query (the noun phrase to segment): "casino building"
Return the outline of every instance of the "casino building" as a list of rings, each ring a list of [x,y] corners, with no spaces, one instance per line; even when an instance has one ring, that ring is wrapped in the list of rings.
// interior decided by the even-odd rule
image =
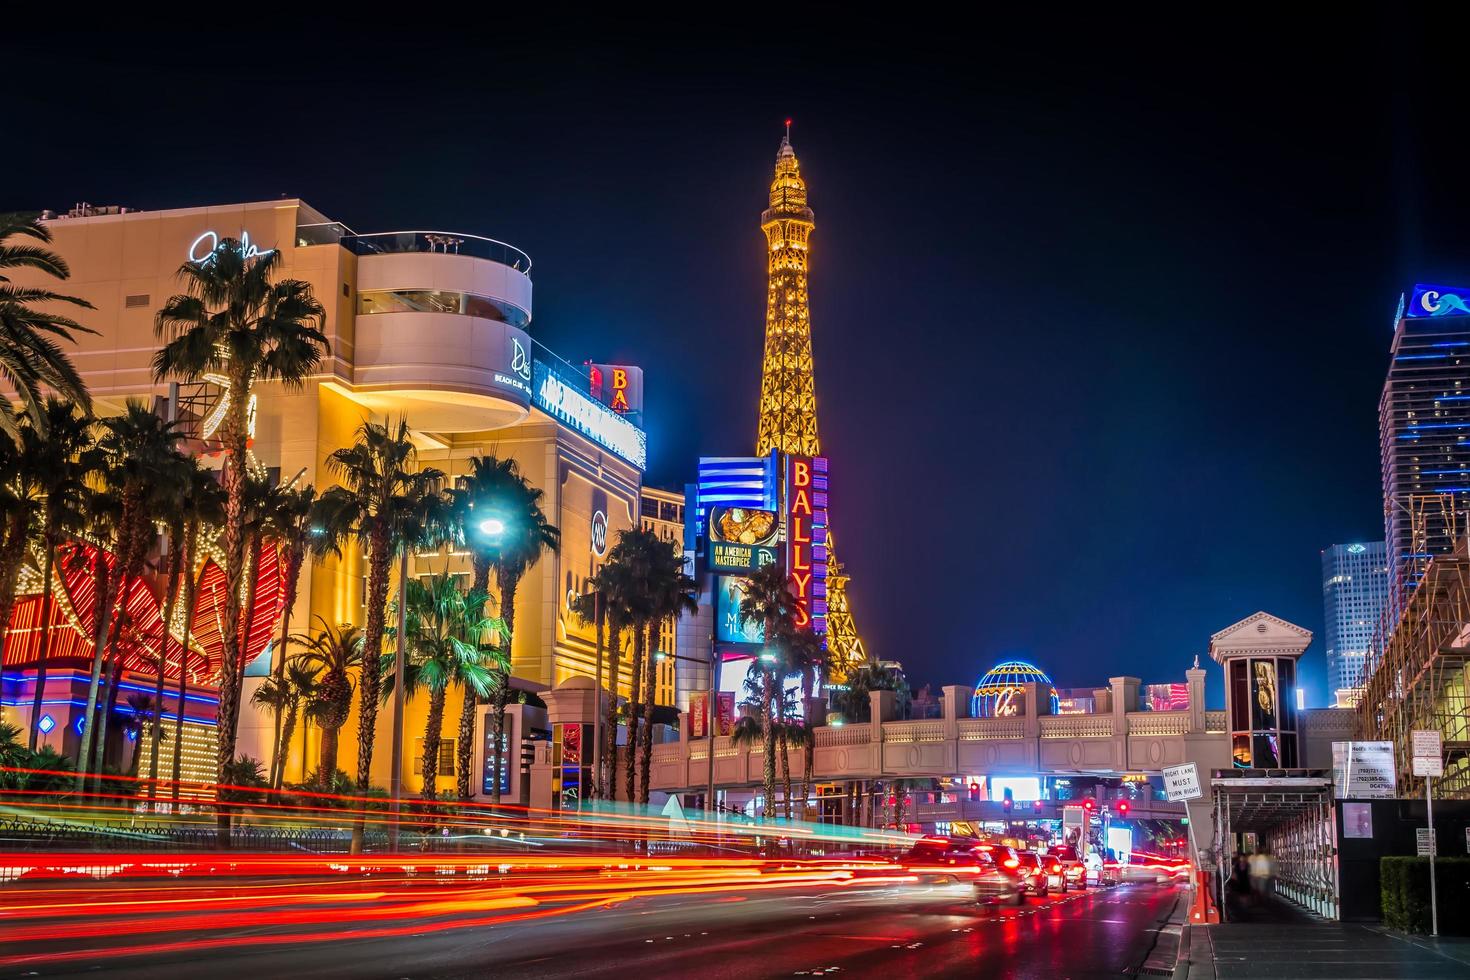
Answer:
[[[408,419],[422,463],[458,477],[476,454],[513,457],[530,482],[544,491],[546,516],[563,533],[560,554],[545,556],[519,586],[513,653],[514,682],[534,705],[536,693],[595,670],[594,635],[568,609],[599,565],[618,532],[640,524],[646,440],[641,424],[642,374],[626,365],[573,365],[533,339],[531,258],[511,245],[466,233],[413,231],[361,234],[298,199],[161,211],[79,207],[69,215],[47,216],[55,247],[72,268],[64,290],[94,304],[83,320],[97,334],[80,336],[71,354],[102,416],[122,411],[128,399],[150,400],[162,414],[172,410],[206,457],[219,466],[208,439],[222,390],[211,383],[178,386],[153,381],[154,312],[180,288],[176,275],[182,263],[203,259],[220,237],[234,237],[256,249],[281,251],[280,276],[308,281],[325,309],[331,356],[300,391],[259,384],[251,449],[257,462],[281,477],[326,488],[334,482],[325,465],[330,452],[351,444],[362,422]],[[306,563],[291,618],[293,632],[365,620],[365,561],[354,549],[341,558]],[[197,630],[191,641],[186,777],[213,779],[213,676],[220,648]],[[3,704],[8,720],[28,725],[34,691],[39,601],[21,601],[4,652]],[[46,740],[64,751],[74,750],[89,658],[52,663],[43,700],[51,722]],[[269,759],[272,716],[246,708],[240,727],[240,753]],[[288,756],[287,780],[316,768],[319,735],[303,724]],[[466,555],[413,555],[410,574],[470,574]],[[269,669],[271,629],[252,637],[245,699]],[[280,592],[265,565],[257,618],[279,627]],[[374,783],[389,782],[389,712],[380,712]],[[62,629],[83,633],[71,602],[79,583],[56,582]],[[124,684],[152,691],[152,672],[142,656],[130,657]],[[511,745],[534,734],[535,708],[513,708]],[[338,767],[352,770],[357,721],[354,715],[341,733]],[[452,688],[446,712],[446,743],[456,737],[460,694]],[[406,742],[423,731],[422,705],[410,700]],[[406,751],[403,777],[407,793],[421,788],[412,751]],[[108,745],[109,761],[125,767],[132,751],[119,740]],[[660,699],[675,700],[675,671],[661,673]],[[441,792],[455,787],[453,765],[440,769]],[[39,571],[29,569],[22,592],[39,593]],[[510,799],[517,799],[520,781],[510,777]]]

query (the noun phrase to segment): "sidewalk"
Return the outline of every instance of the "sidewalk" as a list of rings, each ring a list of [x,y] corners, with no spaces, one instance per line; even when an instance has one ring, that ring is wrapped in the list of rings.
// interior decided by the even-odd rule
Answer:
[[[1174,976],[1180,980],[1235,980],[1242,977],[1252,980],[1357,980],[1367,978],[1464,978],[1470,975],[1470,939],[1413,937],[1373,926],[1322,921],[1284,902],[1277,901],[1250,916],[1256,920],[1209,926],[1194,926],[1189,930],[1188,947]]]

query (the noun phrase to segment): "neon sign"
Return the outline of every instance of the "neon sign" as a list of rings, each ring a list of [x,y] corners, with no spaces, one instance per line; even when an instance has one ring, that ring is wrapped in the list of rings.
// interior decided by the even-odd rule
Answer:
[[[1460,288],[1418,284],[1414,288],[1413,293],[1405,314],[1409,318],[1415,318],[1470,315],[1470,305],[1467,305],[1467,297],[1470,297],[1470,290]]]
[[[788,459],[786,514],[789,576],[793,594],[796,599],[796,625],[801,628],[809,627],[820,634],[826,632],[826,540],[828,491],[827,458],[792,455]]]
[[[220,240],[218,233],[212,230],[207,230],[198,236],[191,244],[188,250],[188,262],[196,264],[204,263],[211,258]],[[240,241],[246,259],[272,254],[276,249],[261,249],[250,241],[249,232],[241,230]]]
[[[646,468],[647,458],[646,434],[626,419],[565,381],[543,361],[537,360],[533,362],[535,375],[533,398],[536,406],[642,470]]]

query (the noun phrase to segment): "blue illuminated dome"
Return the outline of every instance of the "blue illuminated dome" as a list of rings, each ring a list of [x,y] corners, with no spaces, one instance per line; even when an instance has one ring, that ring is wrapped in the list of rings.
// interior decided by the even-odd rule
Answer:
[[[971,704],[971,717],[1007,717],[1021,715],[1024,704],[1024,683],[1044,684],[1049,691],[1051,714],[1057,714],[1060,700],[1050,677],[1036,665],[1020,660],[1008,660],[994,666],[981,677],[975,687]]]

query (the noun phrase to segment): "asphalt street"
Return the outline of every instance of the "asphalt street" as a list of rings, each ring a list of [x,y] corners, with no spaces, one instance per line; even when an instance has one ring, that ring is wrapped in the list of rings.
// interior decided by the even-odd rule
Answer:
[[[527,921],[452,929],[453,919],[426,921],[423,929],[388,938],[354,938],[350,922],[308,941],[251,946],[252,938],[271,934],[259,925],[201,933],[173,932],[140,955],[16,965],[0,971],[0,977],[235,978],[474,978],[702,977],[708,980],[805,976],[880,976],[890,980],[906,977],[989,976],[1065,978],[1115,977],[1140,967],[1172,914],[1188,895],[1173,885],[1138,884],[1027,901],[1025,908],[988,911],[976,908],[965,885],[885,884],[734,895],[721,894],[648,897]],[[0,945],[5,956],[22,952],[17,944]]]

